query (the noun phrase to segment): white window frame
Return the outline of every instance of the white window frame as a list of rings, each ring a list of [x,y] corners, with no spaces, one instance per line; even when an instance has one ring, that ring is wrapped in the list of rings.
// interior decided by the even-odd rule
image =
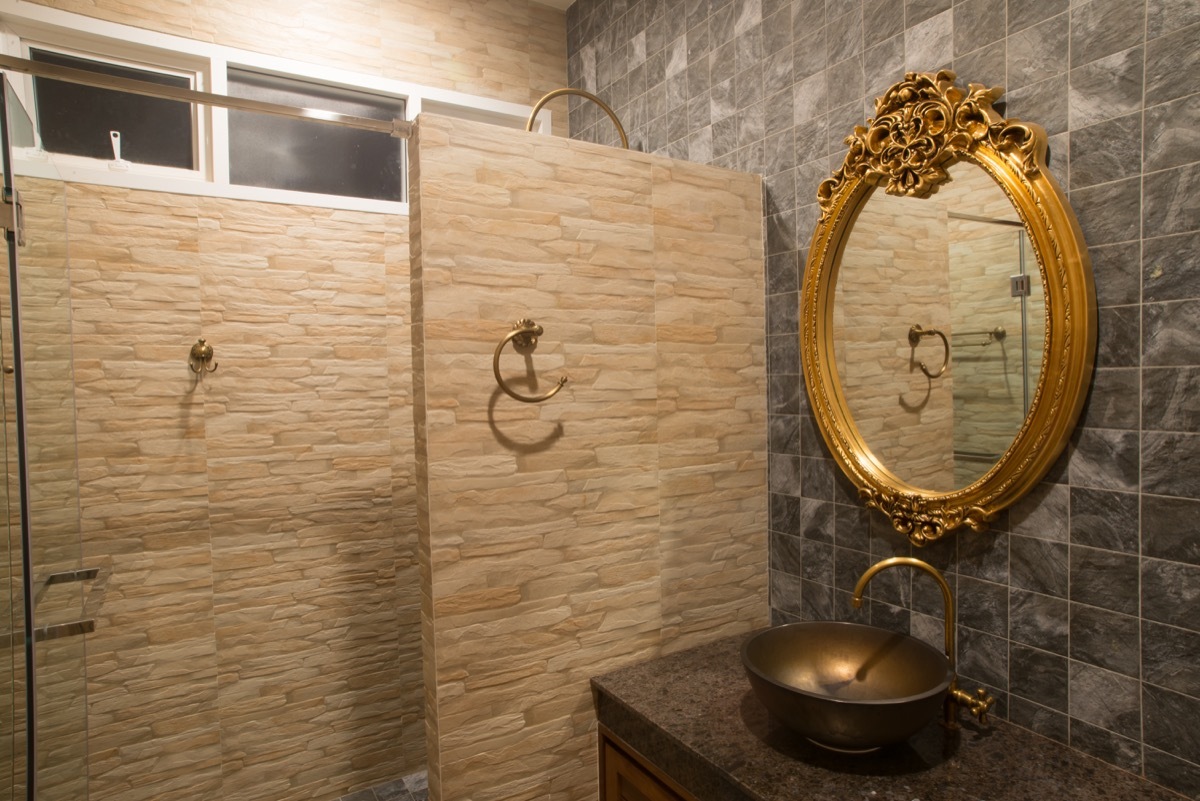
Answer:
[[[177,77],[186,77],[189,81],[189,88],[204,92],[202,66],[198,64],[191,68],[174,64],[152,63],[114,55],[110,52],[97,52],[29,39],[22,39],[20,57],[32,60],[32,51],[37,50],[75,57]],[[208,141],[211,129],[205,107],[191,104],[194,169],[177,168],[146,164],[130,164],[128,169],[146,174],[186,180],[203,180],[211,174],[209,164],[212,154]],[[25,158],[52,159],[58,167],[79,169],[113,169],[112,162],[81,156],[57,153],[51,154],[41,149],[41,134],[35,121],[34,132],[38,147],[17,155]],[[33,119],[36,115],[31,76],[20,76],[25,90],[26,109]],[[9,76],[12,82],[18,76]]]
[[[407,122],[425,111],[523,129],[531,106],[393,80],[364,73],[251,52],[104,21],[20,0],[0,0],[0,52],[27,59],[29,46],[176,74],[194,75],[194,88],[216,94],[227,94],[226,70],[231,66],[309,82],[403,99]],[[21,175],[145,190],[407,215],[409,203],[319,194],[232,184],[229,179],[228,110],[210,106],[195,106],[197,170],[190,170],[134,164],[127,170],[113,170],[105,160],[47,153],[35,147],[14,152],[14,170]],[[33,113],[32,76],[9,73],[9,80],[28,110]],[[552,116],[547,109],[540,112],[535,132],[550,135]]]

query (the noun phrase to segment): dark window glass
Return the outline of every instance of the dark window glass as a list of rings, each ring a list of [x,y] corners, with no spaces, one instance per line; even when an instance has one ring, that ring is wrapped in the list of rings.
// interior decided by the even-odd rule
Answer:
[[[144,96],[39,77],[33,81],[37,121],[44,149],[50,152],[113,160],[113,151],[110,131],[121,132],[121,158],[131,162],[189,169],[196,169],[193,116],[190,103]],[[188,78],[33,49],[31,60],[72,68],[181,88],[192,88]]]
[[[231,109],[228,116],[231,183],[336,195],[388,200],[403,200],[403,141],[387,134]],[[403,117],[403,100],[230,68],[228,75],[228,95],[382,120]]]

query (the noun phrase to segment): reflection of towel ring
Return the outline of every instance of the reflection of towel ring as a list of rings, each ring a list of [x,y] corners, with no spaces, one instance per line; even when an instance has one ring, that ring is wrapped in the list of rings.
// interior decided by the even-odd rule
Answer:
[[[568,380],[566,376],[561,377],[555,387],[549,391],[539,396],[523,396],[510,389],[501,376],[499,364],[500,356],[504,346],[510,341],[514,342],[514,349],[531,351],[535,349],[538,341],[537,337],[544,333],[543,328],[532,320],[522,319],[515,323],[513,331],[506,335],[498,345],[494,352],[493,367],[495,377],[501,389],[510,396],[519,401],[527,403],[535,403],[544,401],[552,397],[559,392]]]
[[[546,103],[559,96],[566,95],[577,95],[593,101],[607,114],[614,124],[620,137],[624,149],[629,149],[626,133],[614,111],[608,105],[595,95],[582,89],[568,88],[561,88],[549,92],[538,101],[533,108],[526,125],[526,131],[532,131],[537,114]]]
[[[948,340],[944,333],[936,328],[924,329],[918,324],[914,324],[908,331],[908,342],[914,350],[920,342],[921,338],[935,335],[941,338],[944,349],[943,363],[937,373],[931,373],[924,362],[917,362],[921,370],[929,379],[938,378],[947,370],[950,358],[950,350]]]

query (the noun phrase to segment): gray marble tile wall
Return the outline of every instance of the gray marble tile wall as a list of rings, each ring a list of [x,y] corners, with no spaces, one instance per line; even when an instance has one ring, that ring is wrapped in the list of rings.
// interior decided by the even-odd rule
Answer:
[[[1200,799],[1200,570],[1200,94],[1200,2],[1186,0],[578,0],[567,13],[570,80],[610,102],[629,131],[632,148],[763,174],[766,194],[770,443],[771,602],[775,620],[855,616],[847,600],[855,579],[875,560],[911,549],[881,518],[862,509],[821,444],[801,383],[797,335],[798,288],[816,212],[816,185],[842,160],[843,136],[872,113],[874,98],[909,70],[953,69],[966,81],[1007,87],[1005,115],[1039,121],[1051,135],[1051,167],[1080,218],[1093,262],[1100,311],[1097,369],[1081,425],[1048,479],[985,534],[965,533],[918,553],[945,571],[960,601],[960,665],[967,682],[984,682],[998,697],[1002,717]],[[879,576],[865,618],[940,642],[942,602],[933,582],[892,570]],[[616,143],[610,121],[592,104],[576,102],[570,112],[572,137]]]

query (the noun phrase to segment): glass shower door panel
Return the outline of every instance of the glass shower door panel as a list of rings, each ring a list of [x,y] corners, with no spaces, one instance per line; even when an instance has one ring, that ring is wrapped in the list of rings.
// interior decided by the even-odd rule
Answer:
[[[3,482],[0,493],[0,793],[1,801],[23,801],[26,797],[26,744],[27,740],[26,699],[26,653],[24,589],[19,496],[19,476],[15,390],[12,300],[10,290],[10,278],[16,262],[16,243],[5,237],[6,252],[0,277],[0,394],[0,444],[2,448]],[[4,109],[4,146],[0,148],[4,176],[11,175],[10,149],[8,145],[14,132],[7,128],[7,107],[14,99],[6,78],[0,102]]]
[[[37,801],[80,801],[87,798],[85,633],[91,628],[87,600],[93,573],[82,569],[78,495],[79,482],[76,443],[68,273],[65,182],[43,171],[39,178],[20,174],[9,160],[4,180],[19,204],[21,224],[15,255],[9,262],[12,303],[15,379],[13,394],[20,412],[17,418],[21,443],[26,561],[29,583],[25,596],[32,605],[31,642],[34,669],[33,694],[33,798]],[[19,99],[6,83],[5,112],[7,157],[11,158],[12,149],[33,146],[33,129]]]
[[[85,636],[93,616],[86,607],[95,574],[82,570],[71,336],[67,253],[66,188],[64,181],[15,175],[13,179],[23,207],[24,235],[18,250],[18,281],[28,513],[35,598],[34,612],[37,683],[37,801],[79,801],[86,798],[87,782]]]

